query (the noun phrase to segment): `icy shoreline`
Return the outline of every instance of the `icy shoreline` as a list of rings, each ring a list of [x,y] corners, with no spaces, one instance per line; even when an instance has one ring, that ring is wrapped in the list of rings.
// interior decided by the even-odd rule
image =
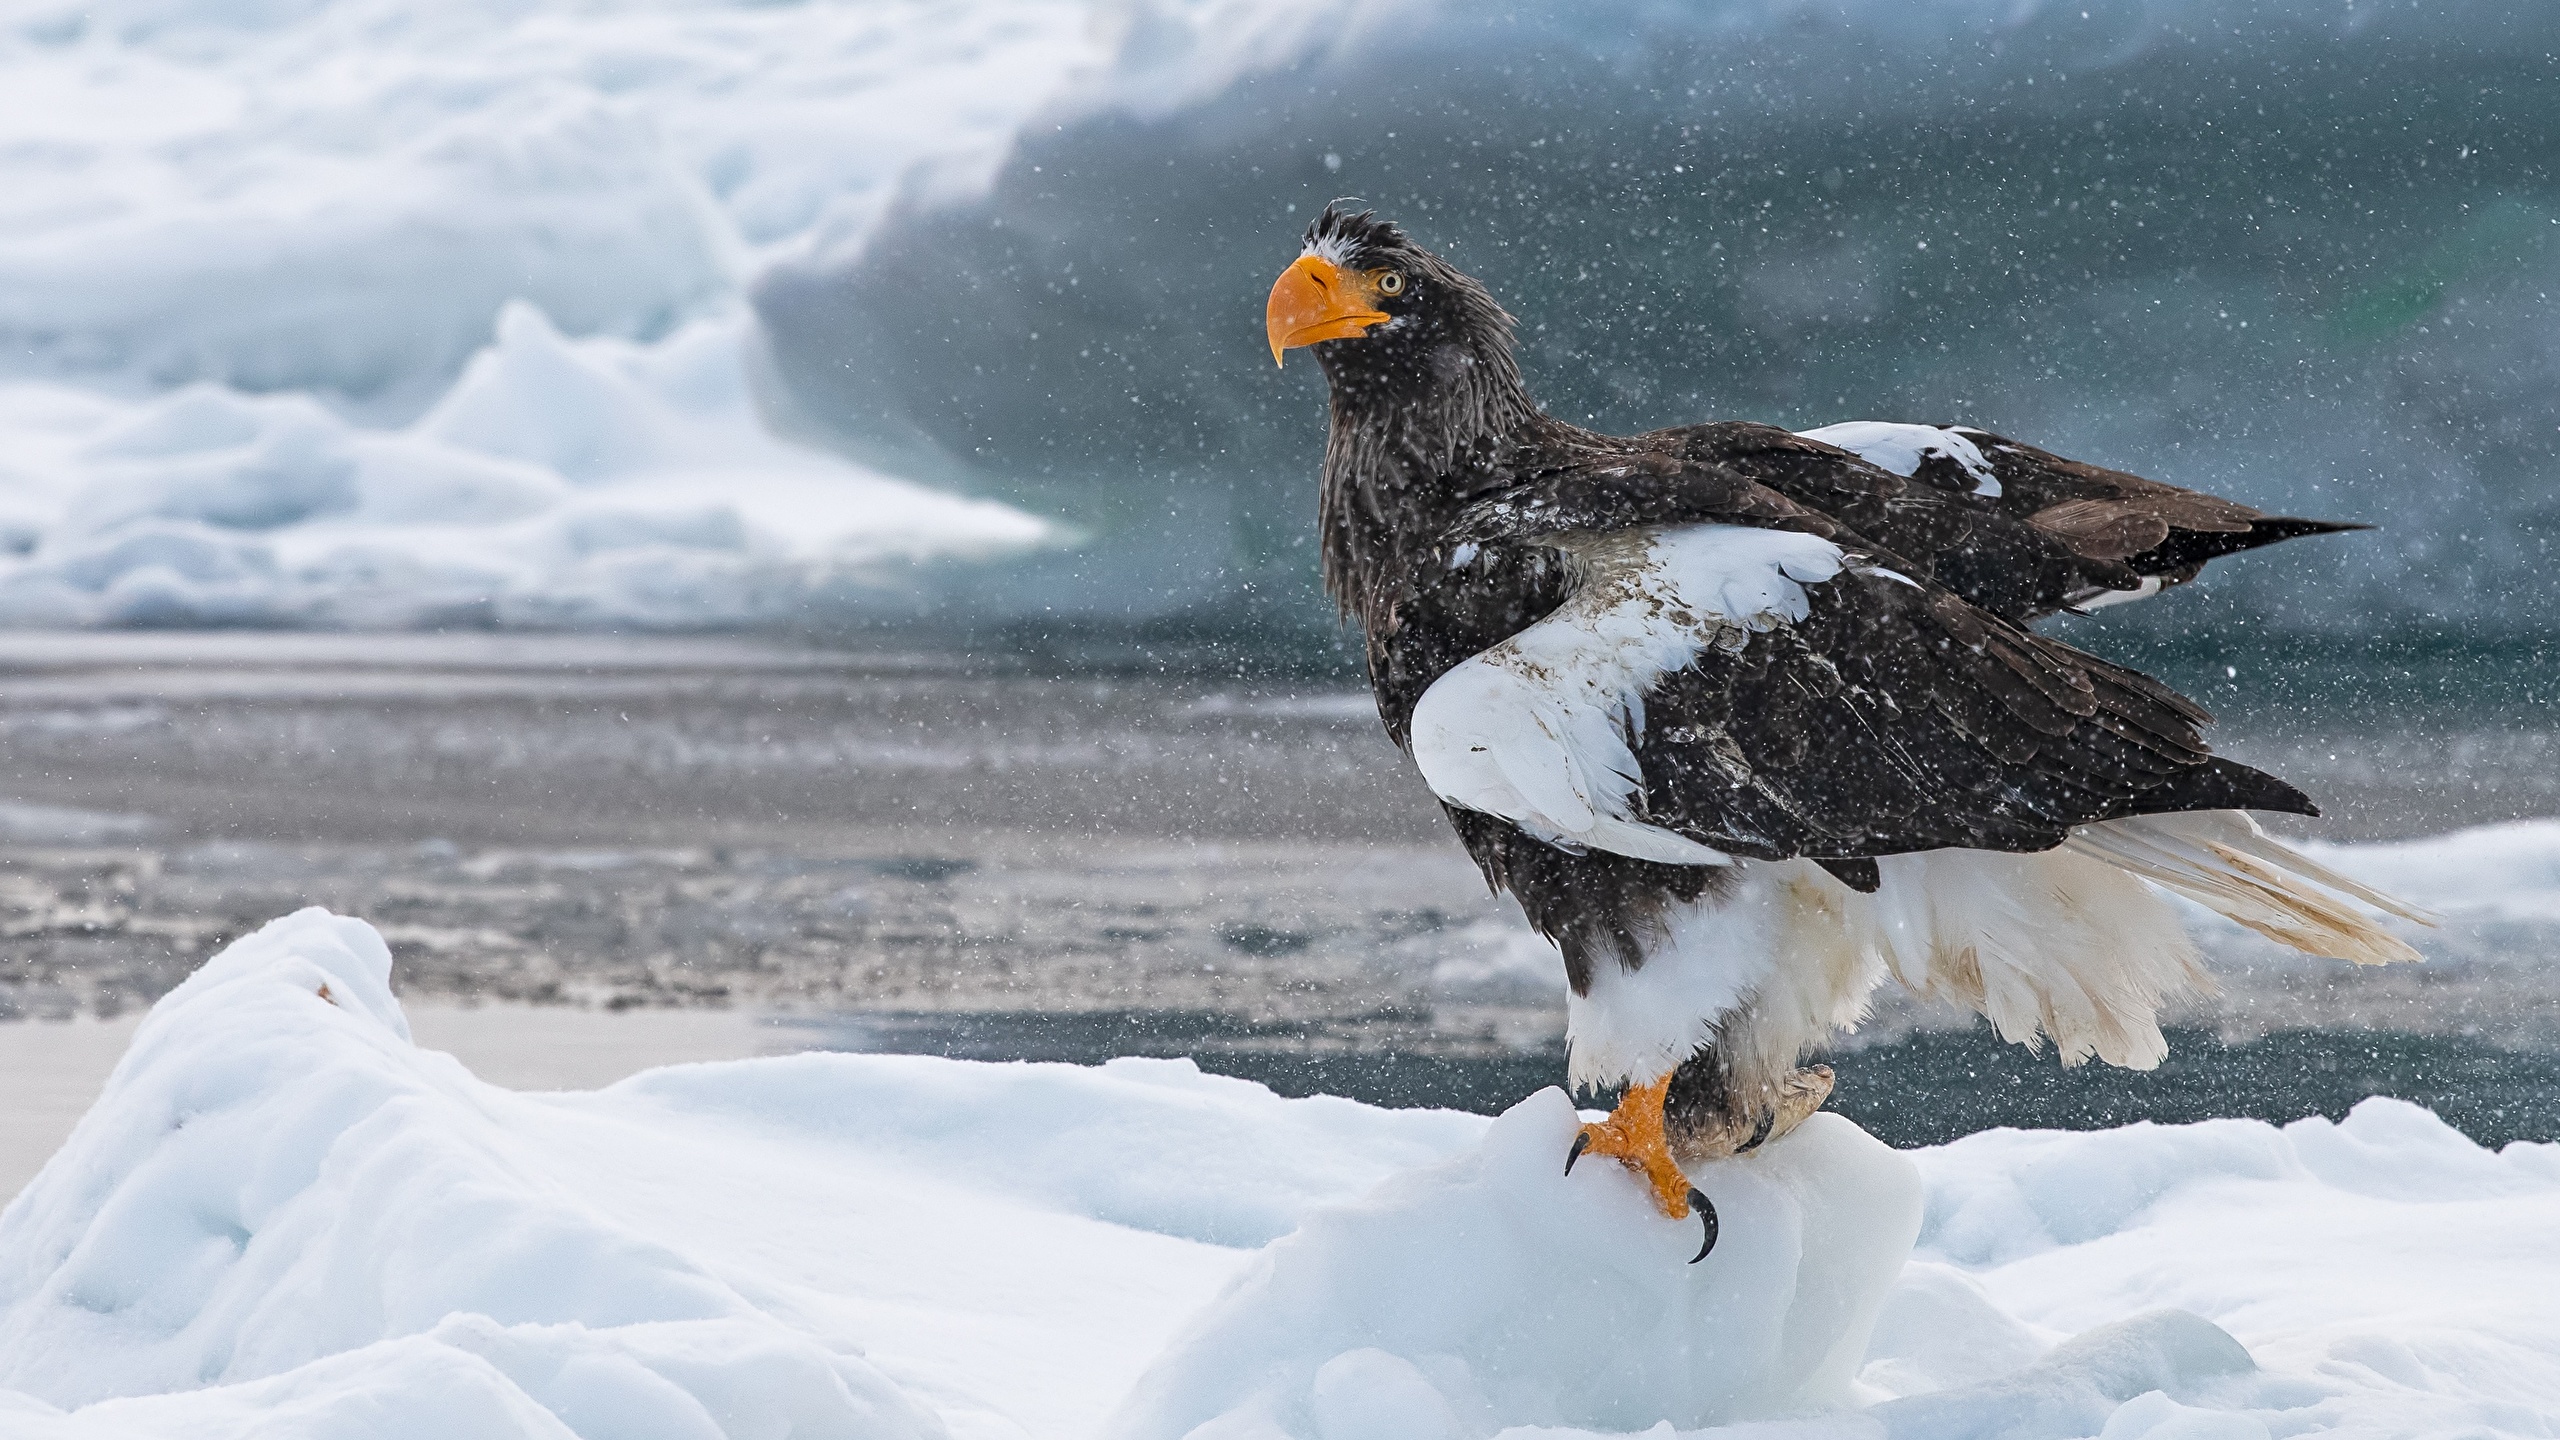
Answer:
[[[155,1008],[96,1108],[39,1179],[0,1216],[0,1431],[34,1437],[444,1435],[713,1436],[1556,1437],[1741,1423],[1756,1437],[2545,1434],[2560,1397],[2560,1146],[2483,1151],[2412,1105],[2372,1100],[2342,1124],[2229,1122],[2084,1133],[1991,1131],[1933,1151],[1888,1152],[1840,1120],[1702,1180],[1730,1211],[1725,1241],[1697,1270],[1613,1172],[1549,1173],[1571,1111],[1548,1091],[1499,1118],[1294,1100],[1164,1060],[1080,1068],[838,1054],[668,1067],[596,1093],[515,1094],[411,1045],[378,936],[362,923],[305,910],[233,946]]]

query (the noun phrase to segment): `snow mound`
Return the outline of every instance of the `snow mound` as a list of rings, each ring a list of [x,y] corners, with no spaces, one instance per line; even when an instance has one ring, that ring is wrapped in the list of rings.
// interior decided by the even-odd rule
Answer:
[[[2256,1371],[2248,1352],[2223,1330],[2186,1311],[2160,1310],[2092,1330],[2061,1345],[2036,1362],[1997,1379],[1935,1393],[1887,1401],[1869,1412],[1885,1436],[1900,1440],[1970,1440],[1974,1437],[2097,1434],[2104,1440],[2151,1436],[2164,1440],[2262,1440],[2268,1433],[2264,1423],[2244,1415],[2203,1416],[2198,1424],[2178,1420],[2201,1412],[2172,1398],[2172,1392],[2195,1396]],[[1963,1333],[1960,1329],[1940,1335],[1941,1342]]]
[[[234,944],[161,1001],[73,1138],[0,1217],[0,1434],[663,1437],[1046,1435],[1083,1427],[1126,1388],[1166,1327],[1211,1295],[1251,1251],[1327,1203],[1472,1143],[1484,1122],[1455,1112],[1382,1112],[1337,1099],[1290,1101],[1178,1061],[1124,1061],[1096,1069],[826,1055],[660,1070],[601,1095],[523,1096],[480,1083],[448,1056],[416,1049],[388,985],[389,951],[363,923],[307,909]]]
[[[2279,1434],[2538,1434],[2560,1407],[2560,1145],[2518,1143],[2490,1153],[2417,1105],[2373,1097],[2338,1122],[2313,1117],[2281,1127],[2241,1119],[2077,1133],[1992,1130],[1916,1155],[1929,1193],[1917,1260],[1888,1304],[1865,1379],[1902,1393],[1957,1385],[2000,1386],[1977,1365],[2010,1361],[2032,1344],[2165,1305],[2210,1318],[2243,1340],[2263,1371],[2170,1391],[2174,1398],[2252,1416]],[[2096,1434],[2093,1421],[2006,1433]],[[1962,1338],[1963,1353],[1930,1350],[1929,1330]],[[2181,1343],[2191,1358],[2212,1379],[2212,1347]]]
[[[1702,1263],[1684,1264],[1699,1241],[1695,1223],[1665,1221],[1613,1165],[1561,1170],[1579,1118],[1560,1090],[1546,1090],[1501,1116],[1478,1148],[1433,1169],[1400,1177],[1357,1204],[1323,1212],[1274,1246],[1150,1373],[1109,1433],[1127,1440],[1178,1440],[1201,1431],[1339,1440],[1451,1440],[1527,1423],[1636,1431],[1664,1419],[1685,1427],[1844,1406],[1874,1318],[1918,1231],[1921,1195],[1912,1163],[1837,1115],[1819,1115],[1757,1159],[1717,1163],[1692,1176],[1720,1211],[1721,1241]]]
[[[254,1380],[211,1406],[158,1400],[102,1407],[121,1428],[146,1433],[342,1434],[406,1411],[391,1433],[549,1436],[573,1430],[669,1436],[834,1433],[930,1438],[945,1427],[869,1364],[789,1331],[686,1258],[601,1216],[522,1171],[488,1121],[477,1084],[450,1058],[416,1050],[388,988],[389,952],[369,926],[306,910],[228,949],[157,1007],[111,1080],[112,1094],[0,1222],[8,1311],[0,1323],[0,1379],[62,1405]]]
[[[667,1068],[594,1094],[513,1094],[409,1043],[381,938],[361,923],[305,910],[236,943],[159,1003],[72,1140],[0,1216],[0,1434],[41,1439],[444,1436],[675,1440],[1116,1435],[1187,1440],[1577,1440],[1636,1432],[1694,1440],[2546,1435],[2560,1406],[2560,1146],[2482,1150],[2416,1106],[2374,1099],[2340,1122],[2218,1122],[2073,1134],[1996,1131],[1901,1156],[1831,1116],[1699,1178],[1724,1215],[1717,1252],[1687,1267],[1694,1229],[1660,1220],[1617,1166],[1560,1167],[1575,1112],[1551,1091],[1498,1118],[1280,1097],[1174,1060],[1086,1068],[832,1054]]]

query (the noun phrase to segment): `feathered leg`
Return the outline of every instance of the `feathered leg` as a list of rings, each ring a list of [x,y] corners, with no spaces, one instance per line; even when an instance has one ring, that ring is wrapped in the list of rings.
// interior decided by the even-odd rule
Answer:
[[[1684,1161],[1698,1163],[1750,1152],[1770,1140],[1785,1135],[1822,1107],[1834,1087],[1834,1072],[1827,1064],[1798,1068],[1763,1086],[1736,1086],[1727,1063],[1711,1048],[1701,1050],[1672,1074],[1665,1106],[1665,1128],[1669,1148]]]

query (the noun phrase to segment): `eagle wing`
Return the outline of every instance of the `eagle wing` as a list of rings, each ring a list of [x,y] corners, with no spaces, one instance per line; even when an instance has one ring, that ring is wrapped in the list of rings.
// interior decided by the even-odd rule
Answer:
[[[1713,864],[1733,856],[1819,858],[1853,884],[1873,885],[1872,856],[1955,846],[2006,851],[2047,850],[2080,824],[2147,813],[2238,807],[2314,813],[2307,799],[2281,781],[2211,755],[2198,732],[2206,713],[2158,682],[2050,639],[1932,579],[1832,518],[1729,466],[1700,467],[1658,451],[1563,466],[1479,500],[1453,531],[1460,544],[1547,544],[1567,553],[1581,582],[1553,613],[1441,675],[1414,706],[1411,745],[1426,777],[1447,803],[1499,816],[1549,843],[1674,864]],[[1773,439],[1759,453],[1790,463],[1807,452]]]
[[[1506,498],[1561,527],[1620,528],[1626,525],[1726,518],[1857,535],[1915,577],[1931,579],[1985,610],[2019,622],[2146,597],[2192,578],[2213,558],[2303,535],[2362,529],[2361,525],[2273,515],[2226,499],[2079,462],[1976,428],[1858,421],[1800,433],[1747,422],[1720,422],[1656,431],[1622,442],[1624,454],[1558,456],[1559,463],[1513,462]]]

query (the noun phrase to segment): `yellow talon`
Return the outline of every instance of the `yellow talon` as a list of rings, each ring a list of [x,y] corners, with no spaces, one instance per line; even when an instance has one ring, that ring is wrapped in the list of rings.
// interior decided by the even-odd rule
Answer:
[[[1629,1087],[1608,1119],[1583,1125],[1567,1162],[1567,1172],[1585,1153],[1614,1157],[1645,1178],[1658,1209],[1668,1218],[1685,1219],[1691,1214],[1691,1184],[1670,1153],[1665,1132],[1664,1108],[1671,1077],[1668,1073],[1654,1082]]]

